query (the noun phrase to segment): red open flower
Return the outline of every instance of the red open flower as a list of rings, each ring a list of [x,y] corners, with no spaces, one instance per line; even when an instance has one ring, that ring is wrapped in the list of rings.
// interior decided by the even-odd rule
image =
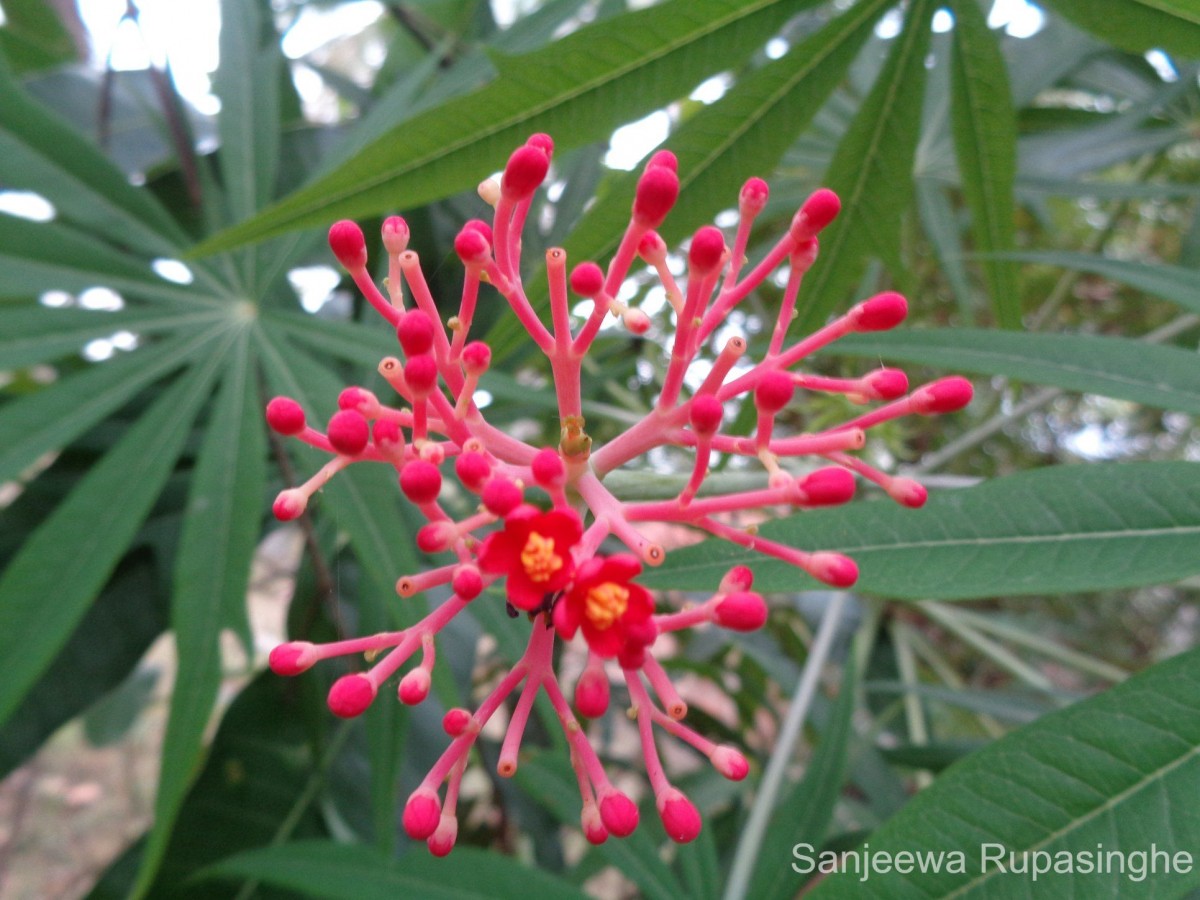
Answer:
[[[504,529],[488,535],[479,552],[479,567],[490,573],[507,575],[506,587],[508,600],[519,609],[531,611],[541,606],[546,596],[561,590],[569,583],[575,571],[571,549],[582,537],[582,522],[577,514],[569,510],[540,511],[535,507],[523,504],[506,517]]]
[[[632,651],[634,656],[654,639],[655,628],[651,618],[654,611],[654,603],[649,591],[630,580],[641,572],[641,563],[632,554],[619,554],[603,558],[591,558],[580,567],[572,587],[555,608],[553,617],[556,630],[565,639],[570,639],[580,628],[590,649],[601,657],[610,658]]]

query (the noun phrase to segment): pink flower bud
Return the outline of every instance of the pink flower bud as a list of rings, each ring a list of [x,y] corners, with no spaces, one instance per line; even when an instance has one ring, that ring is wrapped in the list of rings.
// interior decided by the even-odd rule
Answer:
[[[280,521],[290,521],[300,516],[305,511],[308,500],[308,496],[298,489],[288,489],[280,492],[273,503],[272,510],[274,517]]]
[[[645,168],[648,169],[660,167],[666,168],[673,172],[678,172],[678,161],[676,155],[669,150],[664,149],[655,152],[650,158]]]
[[[764,624],[768,615],[768,609],[762,596],[754,592],[740,591],[725,595],[718,602],[714,610],[715,621],[721,626],[732,630],[746,632],[756,630]]]
[[[843,588],[848,588],[856,582],[858,575],[858,568],[856,563],[851,559],[838,553],[830,552],[816,552],[810,558],[810,570],[812,575],[819,580],[834,587]]]
[[[418,529],[415,539],[416,545],[422,552],[429,553],[445,552],[450,546],[457,536],[457,532],[452,523],[445,521],[430,522]]]
[[[459,736],[464,733],[472,718],[471,714],[466,709],[459,707],[450,709],[444,716],[442,722],[443,728],[447,735],[453,738]]]
[[[402,492],[414,504],[421,506],[436,501],[442,486],[442,478],[440,470],[430,462],[418,459],[407,463],[400,472],[399,481]]]
[[[379,404],[377,399],[373,393],[360,387],[353,386],[343,389],[340,393],[338,399],[339,409],[345,410],[349,409],[359,411],[364,417],[372,417],[378,410]]]
[[[544,133],[533,133],[525,142],[526,145],[541,149],[547,157],[551,157],[553,153],[555,145],[551,136]]]
[[[401,680],[398,686],[398,699],[406,705],[417,705],[424,701],[428,695],[431,683],[430,675],[425,668],[416,668],[407,673]]]
[[[908,389],[908,377],[902,370],[896,369],[883,368],[864,376],[862,380],[871,393],[871,399],[892,400],[904,395]]]
[[[571,273],[570,278],[571,289],[578,295],[586,297],[596,297],[603,289],[604,276],[602,271],[596,263],[588,261],[576,266]]]
[[[716,226],[706,225],[697,230],[692,240],[689,250],[689,264],[690,272],[701,277],[710,274],[720,266],[723,260],[726,249],[723,233]]]
[[[431,854],[436,857],[444,857],[450,853],[456,843],[458,827],[456,816],[448,814],[441,814],[439,821],[439,825],[427,841],[427,846]]]
[[[397,255],[404,252],[407,248],[410,236],[410,231],[406,222],[402,217],[393,215],[388,217],[383,221],[381,231],[382,241],[387,252],[391,255]]]
[[[704,394],[693,397],[689,411],[689,421],[696,434],[703,436],[714,434],[719,428],[722,422],[724,409],[723,405],[714,395]]]
[[[490,225],[482,219],[469,219],[463,226],[463,230],[472,230],[476,231],[484,237],[490,246],[494,246],[494,240],[493,231]]]
[[[482,341],[474,341],[467,344],[463,349],[461,358],[465,372],[469,375],[477,377],[482,375],[489,368],[492,354],[489,345]]]
[[[713,749],[709,757],[715,769],[724,777],[733,781],[742,781],[748,773],[749,765],[744,755],[735,748],[727,745],[719,745]]]
[[[463,600],[470,601],[479,595],[483,589],[483,580],[479,571],[474,565],[464,564],[455,571],[451,582],[454,592]]]
[[[762,413],[773,414],[784,408],[792,399],[795,386],[791,377],[788,373],[775,369],[765,373],[756,387],[754,395],[756,408]]]
[[[437,364],[431,354],[411,357],[404,365],[404,374],[405,380],[415,397],[419,399],[428,396],[436,386],[438,375]]]
[[[514,201],[523,200],[531,196],[544,180],[549,169],[550,157],[544,148],[527,144],[512,152],[504,171],[501,182],[502,195],[507,199]]]
[[[833,466],[817,470],[800,479],[798,483],[807,504],[817,506],[837,505],[848,502],[854,496],[856,485],[853,475],[842,467]]]
[[[391,419],[380,418],[373,423],[373,438],[375,446],[384,456],[394,460],[399,460],[402,456],[405,444],[404,436],[397,422]]]
[[[459,455],[455,462],[455,468],[456,474],[461,483],[470,490],[477,493],[482,489],[485,481],[491,475],[491,466],[486,456],[478,451],[466,451]]]
[[[619,837],[626,837],[636,829],[639,818],[638,808],[628,796],[612,787],[600,797],[600,813],[603,825],[607,828],[609,832]]]
[[[666,833],[676,843],[688,843],[696,838],[701,830],[702,822],[698,811],[682,792],[672,787],[662,792],[655,802]]]
[[[370,428],[364,416],[356,410],[343,409],[332,416],[329,422],[327,433],[329,441],[338,453],[352,456],[361,453],[365,448],[370,438]]]
[[[283,676],[295,676],[307,670],[318,660],[317,649],[312,643],[305,641],[294,641],[276,646],[270,653],[268,661],[270,668],[275,674]]]
[[[593,802],[586,802],[583,807],[581,815],[581,827],[588,842],[594,845],[603,844],[607,839],[609,834],[598,809]]]
[[[950,376],[922,387],[912,394],[912,404],[914,411],[922,415],[942,414],[956,411],[968,405],[973,396],[973,387],[967,379],[960,376]]]
[[[840,211],[841,204],[837,194],[825,187],[814,192],[804,203],[794,218],[791,228],[792,235],[798,242],[812,237],[829,225]]]
[[[918,482],[910,478],[898,477],[891,481],[887,488],[888,495],[894,500],[906,506],[913,508],[920,508],[925,504],[928,494],[927,489]]]
[[[632,334],[639,336],[646,334],[649,330],[652,323],[650,317],[642,310],[638,308],[627,308],[622,315],[622,319],[625,326]]]
[[[327,704],[332,713],[341,718],[353,718],[363,713],[373,701],[376,695],[376,687],[368,677],[360,672],[343,676],[333,683],[327,697]]]
[[[502,477],[496,477],[489,480],[482,491],[481,499],[485,507],[493,514],[502,517],[507,515],[519,506],[523,499],[523,492],[512,480]]]
[[[588,718],[597,718],[603,716],[607,710],[610,698],[610,688],[608,679],[602,668],[588,666],[576,682],[574,694],[575,707],[579,714]]]
[[[717,592],[724,593],[749,590],[753,583],[753,571],[745,565],[738,565],[730,568],[721,580]]]
[[[405,832],[412,840],[425,840],[435,833],[441,821],[441,804],[436,792],[430,788],[422,786],[412,793],[406,803],[402,821]]]
[[[458,234],[454,241],[454,248],[456,253],[465,265],[483,266],[491,259],[491,242],[478,230],[465,227]]]
[[[557,450],[550,448],[544,448],[533,458],[531,465],[531,469],[534,480],[540,486],[547,489],[561,487],[566,482],[566,468]]]
[[[861,332],[889,330],[903,321],[907,314],[907,302],[903,296],[895,292],[884,292],[854,306],[848,314],[850,322],[855,330]]]
[[[679,188],[678,176],[672,170],[664,166],[657,166],[646,170],[638,181],[632,212],[634,221],[641,227],[650,228],[657,228],[664,220],[677,199]]]
[[[756,216],[765,208],[769,195],[769,187],[763,179],[756,177],[752,177],[745,182],[739,194],[739,211],[742,216]]]
[[[337,259],[347,270],[353,272],[365,268],[368,259],[363,232],[355,222],[348,220],[340,220],[330,227],[328,235],[329,246]]]
[[[401,317],[397,326],[397,336],[405,354],[410,357],[418,356],[429,352],[433,345],[435,330],[433,323],[425,312],[421,310],[411,310]]]
[[[286,436],[296,435],[303,431],[306,425],[306,418],[302,407],[294,400],[287,397],[280,396],[272,399],[266,407],[266,419],[270,428],[277,433]]]
[[[665,243],[658,233],[652,230],[646,232],[639,241],[637,254],[649,264],[656,265],[665,262],[667,251]]]

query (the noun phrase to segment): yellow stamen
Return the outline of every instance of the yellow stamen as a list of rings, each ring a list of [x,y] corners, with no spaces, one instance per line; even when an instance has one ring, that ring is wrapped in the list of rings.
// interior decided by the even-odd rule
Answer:
[[[521,562],[526,574],[532,581],[540,583],[548,581],[564,564],[562,558],[554,552],[555,543],[553,538],[546,538],[536,532],[531,532],[520,555]]]
[[[592,624],[599,630],[607,630],[626,610],[628,605],[629,589],[612,582],[607,582],[591,589],[587,594],[585,612]]]

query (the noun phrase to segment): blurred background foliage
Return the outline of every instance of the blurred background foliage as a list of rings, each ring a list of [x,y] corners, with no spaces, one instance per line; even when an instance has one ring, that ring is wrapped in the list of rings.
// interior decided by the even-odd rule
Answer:
[[[945,848],[946,833],[1052,850],[1128,840],[1200,847],[1200,817],[1160,803],[1200,790],[1195,594],[1200,567],[1200,365],[1200,10],[1192,0],[662,0],[503,0],[135,2],[0,0],[0,749],[8,830],[0,834],[0,889],[16,896],[501,896],[792,897],[810,878],[792,871],[792,847]],[[935,495],[921,513],[864,503],[766,526],[799,546],[847,549],[863,566],[856,593],[838,599],[765,564],[759,582],[776,593],[768,628],[751,637],[697,634],[672,659],[703,731],[748,747],[753,774],[730,786],[684,754],[674,761],[707,821],[696,844],[668,849],[652,812],[634,837],[592,849],[579,838],[563,748],[545,728],[512,785],[493,776],[495,744],[483,741],[458,849],[441,864],[403,838],[397,806],[444,743],[439,710],[469,700],[522,645],[499,605],[478,603],[446,634],[433,701],[411,712],[380,701],[360,722],[338,723],[323,708],[328,670],[287,683],[263,673],[264,654],[281,635],[328,636],[413,622],[415,603],[394,597],[394,578],[419,567],[408,513],[382,471],[349,471],[334,482],[299,527],[270,519],[268,497],[314,467],[312,457],[267,435],[260,412],[267,396],[286,392],[327,416],[343,383],[371,385],[392,338],[341,280],[321,236],[332,219],[405,215],[436,295],[454,305],[461,271],[451,243],[460,222],[485,210],[472,191],[532,131],[552,132],[559,151],[526,239],[527,259],[558,243],[575,259],[607,258],[627,217],[636,163],[660,143],[678,154],[683,191],[663,236],[675,243],[708,220],[727,225],[742,180],[760,174],[773,188],[750,252],[769,244],[815,186],[835,187],[845,205],[804,288],[797,331],[877,289],[903,290],[913,311],[899,332],[848,341],[813,364],[830,373],[901,361],[918,377],[955,370],[973,374],[978,398],[962,415],[888,425],[870,448],[876,461],[924,479]],[[108,858],[78,864],[69,887],[31,887],[38,762],[69,734],[82,749],[133,740],[155,715],[154,765],[127,772],[147,799]],[[490,418],[534,441],[556,439],[547,374],[495,302],[477,317],[502,361],[484,380]],[[606,331],[589,368],[589,421],[602,441],[648,406],[661,371],[663,321],[643,340]],[[942,875],[870,882],[880,896],[1024,895],[1021,881]],[[729,549],[704,546],[674,552],[653,581],[667,592],[710,591]],[[667,455],[615,476],[625,494],[676,494],[688,470]],[[1198,876],[1148,883],[1070,875],[1068,894],[1182,896]],[[756,344],[779,296],[764,289],[727,322]],[[635,773],[619,705],[596,729],[617,770]],[[844,416],[842,400],[812,397],[788,412],[797,429]],[[627,289],[662,318],[663,299],[636,276]],[[827,877],[815,894],[850,895],[854,885]],[[276,595],[261,591],[263,566],[275,571]],[[814,656],[818,619],[829,640]],[[727,464],[713,478],[747,478]]]

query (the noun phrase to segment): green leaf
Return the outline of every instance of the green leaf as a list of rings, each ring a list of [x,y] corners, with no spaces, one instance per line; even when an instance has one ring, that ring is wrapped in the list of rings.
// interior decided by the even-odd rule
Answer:
[[[1158,48],[1192,59],[1200,58],[1200,9],[1193,0],[1046,0],[1046,5],[1080,27],[1125,50],[1136,53]]]
[[[251,561],[260,527],[266,476],[266,451],[260,404],[251,364],[249,331],[243,329],[221,363],[224,373],[216,403],[207,425],[193,477],[175,569],[171,619],[179,659],[164,743],[154,822],[142,861],[139,884],[148,885],[167,847],[173,825],[203,752],[204,735],[221,681],[220,634],[225,627],[235,630],[250,653],[253,648],[245,604]]]
[[[219,302],[192,286],[175,284],[160,277],[152,269],[148,260],[139,258],[75,229],[52,223],[38,223],[0,214],[0,264],[3,268],[4,280],[0,290],[6,296],[38,296],[47,290],[57,289],[73,292],[100,285],[148,301],[169,301],[194,308],[200,306],[212,307]]]
[[[466,847],[456,848],[450,861],[437,860],[422,849],[413,850],[399,860],[391,860],[363,846],[316,841],[305,841],[251,851],[230,857],[205,870],[203,877],[252,879],[327,900],[393,900],[404,895],[427,900],[492,900],[497,897],[535,896],[549,900],[584,900],[585,894],[552,874],[522,865],[498,853]]]
[[[1200,530],[1200,465],[1194,463],[1154,462],[1058,466],[991,480],[973,488],[933,492],[924,509],[911,510],[883,501],[854,503],[839,509],[805,513],[762,525],[761,536],[807,550],[837,550],[851,555],[860,567],[858,590],[902,599],[958,599],[1103,590],[1169,582],[1200,573],[1200,556],[1195,551]],[[648,587],[711,591],[732,564],[752,564],[758,590],[793,592],[816,584],[788,565],[722,542],[711,541],[670,552],[664,565],[642,576]]]
[[[821,733],[821,738],[801,780],[779,801],[766,830],[748,895],[759,900],[790,900],[796,893],[796,875],[780,861],[790,859],[792,846],[802,840],[820,849],[827,832],[846,777],[849,759],[848,749],[853,735],[852,719],[857,700],[857,667],[851,663],[843,667],[843,680],[827,726]]]
[[[226,316],[224,312],[205,309],[197,312],[186,312],[176,308],[138,307],[115,311],[52,308],[31,306],[0,310],[0,355],[6,368],[13,369],[53,360],[70,355],[78,354],[89,341],[110,336],[122,330],[148,335],[164,331],[183,330],[213,325]]]
[[[157,497],[187,439],[190,424],[216,376],[223,353],[215,353],[174,382],[137,421],[33,534],[0,578],[0,656],[6,660],[6,676],[0,684],[0,722],[4,721],[58,652],[110,574]]]
[[[118,234],[149,252],[173,256],[188,242],[181,229],[147,191],[137,189],[98,149],[67,124],[30,98],[0,59],[0,182],[11,189],[35,191],[53,203],[61,216],[69,214],[71,221],[102,234]]]
[[[806,279],[798,310],[798,325],[820,323],[861,277],[870,254],[879,255],[894,274],[900,273],[900,223],[912,200],[914,163],[920,128],[926,78],[925,60],[930,44],[930,21],[939,4],[933,0],[915,0],[906,13],[904,30],[892,42],[892,48],[872,88],[839,145],[824,181],[842,199],[842,214],[822,233],[820,256]]]
[[[1200,412],[1200,359],[1195,352],[1123,338],[1064,334],[1012,333],[978,329],[940,329],[927,331],[915,330],[849,338],[836,346],[839,352],[871,358],[920,363],[945,369],[1007,376],[1025,382],[1053,385],[1071,390],[1123,399],[1167,409]]]
[[[1152,848],[1193,857],[1200,840],[1200,819],[1191,800],[1200,788],[1200,652],[1194,649],[1157,665],[1101,695],[1050,714],[953,765],[868,839],[873,854],[900,852],[961,854],[963,874],[941,873],[873,873],[866,881],[853,874],[829,875],[808,895],[814,898],[889,898],[1060,896],[1090,897],[1180,897],[1200,883],[1200,870],[1190,864],[1188,873],[1165,872],[1161,856],[1155,873],[1147,876]],[[1024,853],[1041,853],[1042,864],[1071,861],[1075,864],[1039,877],[982,865],[984,851],[994,854],[1014,852],[1018,868]],[[1100,852],[1121,851],[1130,866],[1140,865],[1131,853],[1140,852],[1147,867],[1141,877],[1130,871],[1087,872],[1084,860],[1096,861]]]
[[[510,153],[535,131],[551,132],[563,148],[606,138],[615,127],[675,101],[706,76],[739,61],[764,43],[795,10],[796,3],[783,0],[673,0],[588,26],[522,56],[493,56],[498,76],[487,85],[401,123],[349,161],[250,221],[227,230],[200,245],[195,253],[206,254],[268,237],[294,228],[329,224],[334,218],[370,215],[396,206],[413,208],[475,186],[488,171],[499,169]]]
[[[972,215],[976,249],[986,253],[1012,249],[1015,235],[1013,189],[1016,170],[1016,122],[1005,60],[977,0],[957,0],[952,5],[955,19],[953,51],[952,129],[964,195]],[[985,259],[984,271],[996,317],[1002,328],[1020,327],[1020,298],[1014,265],[1002,259]]]
[[[278,37],[265,13],[270,11],[269,4],[253,0],[221,0],[220,65],[213,89],[221,101],[221,112],[217,122],[220,147],[219,160],[223,185],[234,220],[249,218],[271,199],[278,162],[279,132],[279,69],[282,62]]]
[[[688,118],[670,137],[670,147],[677,157],[681,190],[679,200],[661,231],[668,241],[680,240],[687,231],[710,219],[721,210],[736,205],[736,188],[749,176],[772,171],[799,133],[803,132],[837,85],[872,31],[873,24],[893,0],[867,0],[852,7],[786,55],[740,78],[724,97]],[[601,259],[614,251],[629,218],[638,172],[624,176],[591,206],[566,243],[568,259]],[[515,317],[502,317],[488,337],[497,359],[528,342]],[[547,291],[541,278],[530,280],[531,298],[545,302]]]
[[[165,630],[167,623],[167,597],[150,553],[140,552],[121,561],[115,573],[53,661],[0,730],[0,777],[4,777],[31,755],[62,726],[119,686],[135,669],[151,643]],[[36,492],[45,478],[41,479],[25,493]],[[5,528],[11,524],[6,509]]]
[[[236,695],[222,719],[203,768],[187,796],[171,834],[170,844],[149,896],[208,896],[213,892],[197,891],[186,879],[228,855],[288,839],[315,839],[328,835],[325,818],[316,802],[329,777],[330,758],[352,726],[320,727],[328,724],[328,713],[309,689],[264,670]],[[131,894],[131,879],[112,895],[128,899]],[[147,844],[144,840],[134,848],[143,856]]]
[[[1191,312],[1200,313],[1200,293],[1196,288],[1198,273],[1193,269],[1157,263],[1152,265],[1111,259],[1093,254],[1043,251],[1023,251],[1005,255],[1011,259],[1028,263],[1066,268],[1098,275],[1170,301]]]
[[[15,477],[44,453],[61,448],[118,409],[150,384],[181,367],[203,352],[210,350],[209,344],[224,332],[219,326],[197,334],[190,334],[86,368],[34,393],[26,395],[0,408],[0,481]]]
[[[77,59],[78,51],[70,35],[52,6],[41,0],[5,0],[3,7],[6,21],[0,29],[0,52],[17,71],[48,68]]]

